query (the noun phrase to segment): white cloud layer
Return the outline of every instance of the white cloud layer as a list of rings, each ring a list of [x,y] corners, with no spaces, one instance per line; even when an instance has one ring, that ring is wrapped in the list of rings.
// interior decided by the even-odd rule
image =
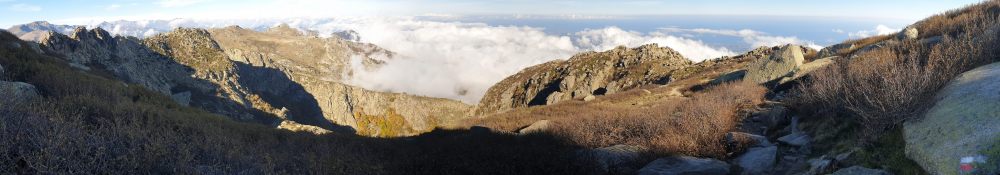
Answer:
[[[669,28],[647,33],[626,30],[616,27],[589,29],[562,35],[547,34],[543,28],[511,26],[492,26],[480,23],[444,22],[423,20],[407,17],[360,17],[356,18],[279,19],[263,20],[193,20],[187,19],[132,21],[119,21],[104,23],[91,23],[91,27],[99,26],[115,34],[135,36],[148,36],[178,27],[200,27],[207,28],[234,25],[261,30],[284,22],[296,28],[318,31],[323,37],[329,37],[332,33],[345,30],[355,30],[360,36],[361,42],[372,43],[397,53],[395,58],[387,59],[386,65],[374,70],[366,70],[357,65],[347,83],[373,90],[404,93],[461,100],[474,105],[493,84],[527,67],[557,59],[565,59],[582,51],[604,51],[622,45],[633,47],[656,42],[660,47],[670,47],[695,62],[711,58],[739,54],[727,48],[710,46],[702,41],[679,33],[709,34],[738,37],[748,44],[755,46],[770,46],[791,43],[815,46],[812,42],[804,41],[794,37],[771,36],[759,31]]]
[[[902,29],[892,28],[882,24],[878,25],[873,29],[871,30],[863,30],[855,32],[850,33],[848,34],[849,38],[863,38],[880,35],[884,35],[893,34],[898,32]]]
[[[778,36],[768,35],[767,33],[748,29],[736,30],[705,29],[703,28],[691,29],[675,28],[661,28],[661,31],[672,33],[689,34],[691,33],[698,34],[719,35],[724,36],[739,37],[753,48],[765,46],[769,47],[788,44],[796,44],[816,49],[820,49],[824,47],[811,41],[803,40],[793,36]]]

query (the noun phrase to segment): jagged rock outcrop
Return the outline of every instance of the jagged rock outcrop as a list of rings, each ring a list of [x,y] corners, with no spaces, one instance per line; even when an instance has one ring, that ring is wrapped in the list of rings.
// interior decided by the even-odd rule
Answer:
[[[398,132],[386,136],[413,134],[466,117],[471,107],[460,102],[444,99],[421,97],[405,94],[376,92],[340,83],[343,77],[350,74],[352,57],[362,57],[361,64],[368,68],[375,68],[385,60],[392,57],[392,53],[370,44],[349,42],[334,38],[321,38],[312,33],[304,33],[283,25],[264,32],[258,32],[237,27],[211,30],[180,28],[141,40],[131,37],[112,36],[101,28],[91,29],[77,28],[68,36],[53,32],[39,41],[48,53],[65,59],[83,71],[106,72],[124,81],[138,84],[171,97],[180,104],[198,107],[239,120],[259,122],[277,127],[289,120],[301,125],[313,125],[329,130],[342,131],[351,130],[341,126],[360,127],[357,120],[362,119],[365,123],[390,121],[385,119],[392,116],[401,118]]]
[[[387,59],[392,59],[394,54],[371,44],[350,42],[337,38],[321,38],[309,33],[304,33],[283,24],[263,32],[258,32],[237,27],[231,27],[208,30],[212,38],[217,41],[226,58],[257,72],[241,71],[241,80],[251,91],[263,94],[264,100],[279,104],[287,103],[292,112],[304,110],[293,108],[295,104],[304,102],[315,110],[307,114],[293,114],[292,116],[306,117],[346,126],[351,126],[360,131],[384,126],[366,125],[372,120],[385,121],[389,118],[400,117],[405,124],[401,134],[406,135],[429,130],[434,127],[458,120],[468,116],[470,106],[453,100],[423,97],[405,94],[378,92],[343,84],[343,77],[352,75],[352,61],[360,61],[364,69],[375,69]],[[291,99],[287,102],[277,101],[290,96],[302,96],[302,100]]]
[[[953,79],[948,85],[937,93],[935,105],[921,118],[908,121],[903,124],[906,154],[909,158],[913,160],[931,174],[958,174],[971,172],[959,172],[959,163],[967,163],[979,172],[972,174],[1000,174],[1000,153],[995,152],[1000,145],[1000,99],[1000,63],[993,63],[966,72]],[[988,153],[991,148],[994,153]]]
[[[333,33],[333,35],[342,39],[342,40],[356,42],[360,42],[361,38],[360,39],[360,34],[353,30],[344,30],[346,31],[341,31]]]
[[[660,158],[648,164],[637,172],[640,175],[686,175],[690,174],[707,175],[723,175],[730,174],[730,165],[722,161],[708,158],[700,158],[684,156],[674,156],[672,157]]]
[[[785,45],[776,53],[771,55],[765,59],[759,59],[755,60],[748,65],[747,66],[745,80],[754,82],[755,83],[765,83],[787,76],[804,62],[804,58],[802,50],[798,45]]]
[[[130,37],[113,36],[106,31],[100,28],[88,30],[82,26],[74,29],[69,36],[54,32],[50,32],[38,41],[47,53],[66,60],[73,66],[84,71],[91,71],[93,67],[98,74],[109,74],[122,81],[141,85],[151,90],[170,96],[180,93],[191,92],[191,99],[196,99],[195,104],[189,104],[209,111],[239,119],[248,120],[255,118],[243,106],[233,101],[221,92],[226,92],[219,87],[226,87],[205,79],[201,79],[197,76],[191,77],[195,72],[191,66],[179,63],[179,61],[155,51],[138,39]],[[157,45],[159,49],[175,50],[167,45]]]
[[[590,52],[578,54],[566,60],[557,60],[527,68],[505,79],[491,87],[483,97],[476,111],[478,115],[494,113],[511,109],[537,105],[544,105],[570,99],[581,99],[591,96],[596,96],[614,93],[623,91],[647,84],[665,84],[671,80],[671,73],[692,64],[689,60],[670,48],[660,47],[655,44],[651,44],[633,48],[620,47],[604,52]]]

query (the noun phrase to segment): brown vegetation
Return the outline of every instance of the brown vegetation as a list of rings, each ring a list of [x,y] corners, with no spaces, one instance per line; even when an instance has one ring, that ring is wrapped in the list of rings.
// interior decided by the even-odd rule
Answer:
[[[556,123],[551,133],[569,140],[578,145],[594,148],[623,144],[644,146],[659,155],[678,154],[697,156],[725,157],[726,150],[721,140],[727,132],[734,131],[745,115],[741,113],[746,109],[754,107],[762,103],[766,89],[760,86],[742,82],[723,84],[695,94],[689,98],[678,97],[672,100],[659,100],[652,104],[638,105],[630,105],[610,104],[601,102],[591,103],[574,102],[570,103],[561,103],[550,107],[532,108],[494,115],[471,122],[502,130],[513,131],[538,120],[546,119]],[[613,96],[632,96],[645,95],[639,90],[616,94],[609,98],[623,98]]]
[[[1000,1],[989,1],[978,5],[929,18],[916,24],[923,36],[943,34],[941,41],[936,44],[915,40],[893,42],[884,47],[856,55],[856,58],[836,60],[836,63],[825,69],[815,72],[811,81],[802,85],[799,89],[800,96],[794,100],[798,107],[807,112],[835,112],[844,113],[862,126],[862,134],[870,136],[867,140],[873,140],[889,129],[914,116],[918,116],[933,103],[933,95],[956,75],[973,68],[1000,60],[1000,41],[997,36],[1000,32],[1000,23],[996,22],[1000,11]],[[884,40],[883,36],[859,40]]]

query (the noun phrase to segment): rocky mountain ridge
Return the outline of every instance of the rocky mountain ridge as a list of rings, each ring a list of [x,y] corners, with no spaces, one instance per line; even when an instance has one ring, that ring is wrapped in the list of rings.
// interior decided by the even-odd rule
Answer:
[[[623,46],[603,52],[587,52],[576,55],[566,60],[557,60],[527,68],[505,79],[491,87],[484,96],[476,110],[476,114],[481,115],[505,111],[511,109],[531,106],[552,104],[562,101],[574,99],[579,100],[588,100],[600,95],[611,94],[648,84],[665,84],[671,81],[671,74],[676,70],[692,65],[692,62],[672,49],[654,44],[649,44],[634,48],[627,48]]]
[[[321,38],[299,32],[286,26],[277,26],[266,32],[258,32],[237,27],[210,30],[181,28],[144,39],[129,37],[113,36],[101,28],[87,29],[78,26],[69,36],[49,31],[39,42],[42,49],[51,54],[60,56],[82,70],[102,72],[127,82],[140,84],[160,93],[174,96],[176,101],[244,121],[255,121],[274,126],[304,123],[332,130],[346,129],[338,126],[350,126],[354,130],[370,130],[380,126],[360,126],[358,120],[383,120],[390,117],[396,117],[398,122],[404,122],[391,134],[364,132],[374,136],[393,136],[414,134],[431,129],[438,125],[465,117],[469,106],[456,101],[394,93],[376,92],[344,84],[339,81],[351,71],[349,65],[352,57],[363,57],[363,66],[375,68],[384,59],[392,58],[392,53],[373,45],[344,41],[338,38]],[[421,107],[426,104],[439,104],[432,108]]]

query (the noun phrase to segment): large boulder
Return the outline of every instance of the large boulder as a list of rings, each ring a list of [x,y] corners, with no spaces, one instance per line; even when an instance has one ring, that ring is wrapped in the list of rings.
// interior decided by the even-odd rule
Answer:
[[[827,47],[822,49],[817,53],[817,57],[820,58],[825,58],[835,56],[837,56],[839,53],[848,51],[855,48],[857,46],[853,43],[840,43],[842,44],[838,44]]]
[[[730,174],[730,165],[722,161],[714,159],[683,156],[675,156],[673,157],[660,158],[648,164],[638,171],[638,175],[719,175]]]
[[[919,30],[914,27],[908,27],[899,32],[898,36],[897,34],[897,39],[902,40],[917,39],[919,36]]]
[[[782,47],[778,52],[773,54],[766,58],[755,60],[748,65],[745,80],[751,81],[757,83],[765,83],[787,76],[804,62],[804,58],[801,47],[796,45],[787,45]]]
[[[935,105],[921,118],[903,123],[906,147],[906,155],[920,165],[931,174],[959,174],[959,166],[963,158],[974,160],[978,157],[986,156],[984,162],[970,164],[971,168],[980,171],[993,170],[989,172],[979,172],[979,174],[1000,174],[1000,157],[995,154],[985,154],[986,150],[997,150],[1000,145],[1000,63],[993,63],[964,73],[952,80],[937,95]]]
[[[741,168],[741,174],[748,175],[769,174],[775,165],[777,153],[777,146],[769,146],[771,147],[755,148],[751,148],[744,154],[740,156],[733,160],[735,165]]]
[[[588,154],[594,158],[600,168],[608,172],[630,174],[634,171],[633,167],[641,157],[643,152],[647,151],[647,148],[639,146],[627,145],[617,145],[609,147],[599,148],[588,151]]]
[[[189,106],[191,101],[191,95],[192,95],[190,91],[184,91],[186,92],[182,92],[171,95],[172,100],[173,100],[179,104],[185,106]]]
[[[550,129],[552,124],[549,120],[539,120],[528,126],[524,128],[519,130],[518,133],[524,135],[524,134],[537,133],[543,132]]]
[[[0,103],[6,104],[11,103],[21,103],[35,99],[39,98],[40,96],[37,92],[36,88],[32,85],[27,83],[21,82],[14,82],[0,81]]]

